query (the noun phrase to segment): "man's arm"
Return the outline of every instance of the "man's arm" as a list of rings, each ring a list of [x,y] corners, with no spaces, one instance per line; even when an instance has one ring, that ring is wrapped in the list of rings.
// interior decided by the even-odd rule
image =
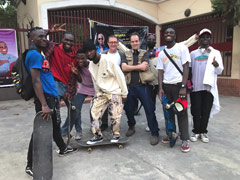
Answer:
[[[40,69],[30,69],[30,71],[32,78],[32,82],[35,93],[37,97],[40,101],[42,106],[42,113],[43,119],[47,120],[49,119],[51,115],[51,111],[47,104],[46,100],[44,96],[41,80],[40,82]]]
[[[124,75],[120,68],[117,64],[113,63],[113,65],[112,65],[116,79],[121,89],[122,98],[125,100],[127,97],[128,91]]]
[[[163,75],[164,71],[161,69],[159,69],[158,72],[158,79],[159,89],[159,93],[158,93],[160,101],[161,101],[161,98],[164,94],[163,87],[162,89]]]
[[[183,75],[182,84],[185,85],[185,87],[180,89],[179,94],[180,98],[181,96],[185,97],[187,92],[186,89],[187,79],[188,81],[189,68],[189,64],[187,61],[183,66]]]
[[[118,49],[124,52],[131,50],[129,49],[125,46],[125,45],[120,42],[119,43]]]
[[[122,67],[122,71],[124,72],[139,71],[146,71],[148,67],[148,63],[146,62],[142,62],[141,64],[135,65],[128,65],[127,63],[123,62],[121,66]]]
[[[197,42],[199,37],[197,36],[199,35],[195,34],[193,35],[186,40],[179,43],[181,43],[185,45],[185,46],[189,47],[196,43]]]

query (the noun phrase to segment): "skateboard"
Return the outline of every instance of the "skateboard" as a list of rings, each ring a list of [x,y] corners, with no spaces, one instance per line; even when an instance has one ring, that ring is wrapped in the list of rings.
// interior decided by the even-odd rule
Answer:
[[[42,116],[42,112],[41,111],[36,114],[34,121],[33,140],[33,179],[36,180],[52,180],[53,170],[52,147],[52,135],[53,131],[52,124],[52,119],[47,120],[43,120]]]
[[[82,147],[88,148],[87,150],[90,154],[93,150],[93,147],[98,146],[113,145],[117,145],[119,149],[121,149],[125,146],[123,145],[129,141],[129,138],[125,137],[126,138],[120,138],[118,142],[114,143],[112,143],[111,144],[110,139],[106,139],[101,142],[95,144],[89,145],[88,146],[87,141],[81,141],[77,143]]]
[[[174,131],[176,130],[175,123],[174,121],[171,121],[172,116],[174,116],[174,115],[171,111],[171,109],[173,105],[173,103],[169,104],[168,103],[169,101],[166,95],[165,95],[161,98],[162,106],[163,104],[163,109],[165,121],[166,131],[168,136],[170,140],[170,147],[173,147],[175,144],[177,140],[178,136],[176,132]]]
[[[71,112],[72,106],[71,101],[68,101],[68,120],[67,118],[68,123],[67,136],[68,136],[67,143],[67,147],[69,145],[71,137],[70,136],[70,131],[71,117]]]

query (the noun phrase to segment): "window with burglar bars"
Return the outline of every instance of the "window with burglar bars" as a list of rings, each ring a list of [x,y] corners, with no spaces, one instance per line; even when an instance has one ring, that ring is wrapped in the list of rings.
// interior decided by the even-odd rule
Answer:
[[[84,7],[80,7],[78,8],[71,9],[53,10],[49,10],[48,13],[48,17],[49,27],[51,27],[55,24],[61,24],[66,23],[66,30],[73,33],[75,37],[76,46],[78,49],[81,45],[84,39],[89,38],[89,25],[88,18],[95,21],[101,22],[107,24],[115,25],[132,26],[148,26],[149,28],[149,32],[151,33],[155,33],[155,24],[151,23],[148,22],[142,19],[126,13],[115,10],[102,8]],[[62,38],[63,33],[55,33],[50,36],[50,39],[59,42]]]
[[[165,30],[169,27],[173,27],[176,31],[176,40],[177,42],[181,42],[187,39],[194,34],[199,32],[201,29],[206,28],[210,29],[212,31],[212,35],[211,46],[212,46],[221,52],[222,58],[223,60],[224,70],[221,76],[229,77],[231,76],[232,58],[232,52],[233,30],[233,26],[229,25],[225,19],[219,14],[209,14],[207,15],[198,17],[167,24],[162,25],[162,28],[160,32],[161,34],[161,40],[160,44],[163,45],[165,44],[163,36]],[[198,48],[198,43],[196,43],[188,49],[191,51],[195,49]]]

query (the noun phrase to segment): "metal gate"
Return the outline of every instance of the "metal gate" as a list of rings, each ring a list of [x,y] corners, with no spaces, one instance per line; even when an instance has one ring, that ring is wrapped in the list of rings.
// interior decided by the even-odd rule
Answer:
[[[177,42],[180,42],[185,40],[195,33],[199,33],[200,29],[206,28],[210,29],[212,32],[212,41],[211,46],[219,50],[221,53],[223,60],[224,70],[221,76],[227,76],[227,77],[231,76],[232,54],[232,46],[233,32],[233,28],[230,24],[229,26],[223,17],[222,17],[218,14],[209,14],[211,15],[207,15],[199,17],[181,21],[169,24],[165,24],[162,26],[161,35],[161,45],[165,44],[164,43],[163,32],[164,34],[165,29],[169,27],[173,27],[176,31],[177,38]],[[188,49],[191,51],[197,48],[198,44],[197,43],[192,46]]]
[[[136,26],[148,26],[149,28],[149,32],[151,33],[155,33],[155,24],[151,23],[148,22],[144,20],[129,14],[115,10],[103,8],[84,7],[81,7],[77,8],[69,9],[53,10],[49,10],[48,13],[48,17],[49,27],[51,27],[55,24],[60,24],[67,23],[66,30],[73,33],[75,37],[75,45],[78,49],[81,45],[83,40],[87,38],[89,38],[89,25],[88,18],[100,22],[113,25]],[[50,39],[56,41],[54,42],[59,42],[62,38],[63,33],[58,33],[53,35],[52,36],[51,34]]]

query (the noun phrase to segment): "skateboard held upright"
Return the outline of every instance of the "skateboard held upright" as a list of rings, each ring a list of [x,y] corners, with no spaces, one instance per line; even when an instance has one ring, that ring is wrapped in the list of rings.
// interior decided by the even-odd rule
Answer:
[[[163,107],[165,121],[166,131],[168,136],[170,140],[170,147],[173,147],[175,144],[178,136],[175,131],[176,131],[175,122],[173,121],[171,121],[171,117],[175,115],[171,112],[171,110],[173,103],[172,104],[168,104],[169,102],[169,100],[165,94],[161,99],[161,100]]]
[[[53,170],[52,149],[52,135],[53,131],[52,124],[52,119],[47,120],[43,120],[42,116],[42,112],[38,112],[35,117],[34,121],[33,140],[33,179],[36,180],[52,180]]]

